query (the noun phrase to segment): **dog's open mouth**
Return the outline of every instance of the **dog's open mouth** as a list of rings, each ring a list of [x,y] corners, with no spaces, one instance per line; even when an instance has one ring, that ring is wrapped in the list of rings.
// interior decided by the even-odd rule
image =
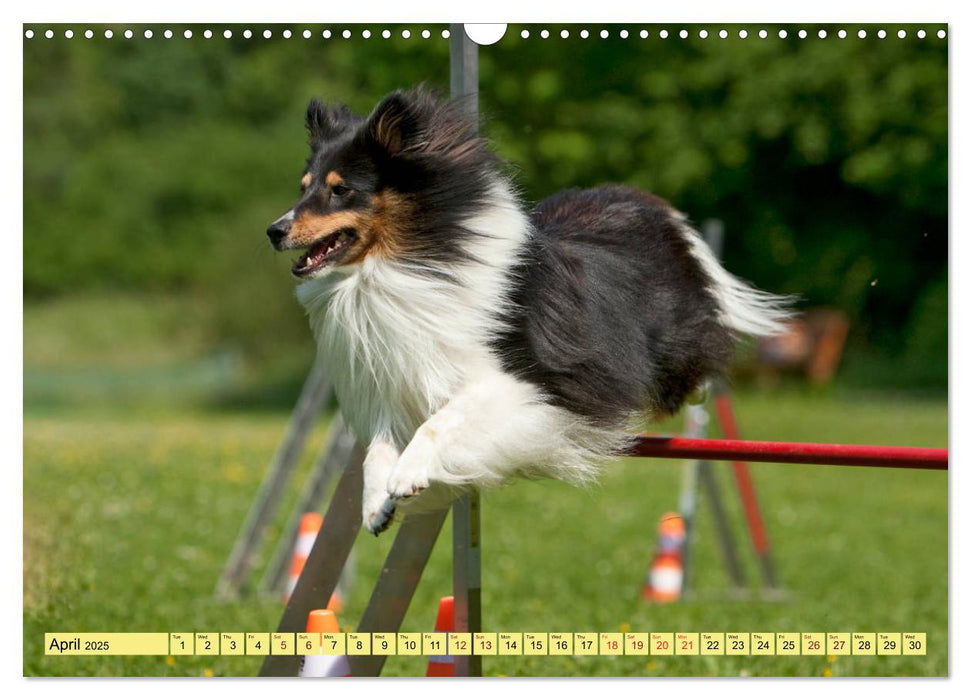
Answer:
[[[306,252],[295,261],[292,267],[292,273],[298,277],[306,277],[341,259],[349,247],[355,241],[356,237],[353,231],[349,229],[342,229],[322,239],[308,248]]]

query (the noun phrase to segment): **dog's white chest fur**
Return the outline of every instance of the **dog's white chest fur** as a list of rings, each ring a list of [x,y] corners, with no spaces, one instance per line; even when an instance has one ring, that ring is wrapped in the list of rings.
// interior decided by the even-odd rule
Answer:
[[[419,279],[387,263],[365,263],[348,276],[340,273],[302,285],[297,293],[309,313],[323,363],[335,387],[344,415],[364,443],[383,433],[392,439],[399,449],[403,449],[419,426],[446,402],[459,386],[489,359],[471,329],[467,319],[458,318],[463,310],[456,308],[454,291],[441,283]]]

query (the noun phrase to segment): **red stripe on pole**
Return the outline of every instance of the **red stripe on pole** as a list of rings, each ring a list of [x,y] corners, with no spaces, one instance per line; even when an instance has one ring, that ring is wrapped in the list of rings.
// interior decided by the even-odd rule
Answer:
[[[745,516],[748,523],[754,549],[759,555],[763,555],[769,551],[768,539],[747,465],[744,461],[734,460],[732,464],[736,482],[743,505]],[[731,402],[727,394],[719,393],[714,400],[715,405],[722,431],[725,438],[737,440],[740,436]]]
[[[763,441],[726,440],[675,437],[639,436],[629,453],[636,456],[682,459],[698,459],[806,464],[908,468],[948,470],[948,450],[944,448],[932,448]]]

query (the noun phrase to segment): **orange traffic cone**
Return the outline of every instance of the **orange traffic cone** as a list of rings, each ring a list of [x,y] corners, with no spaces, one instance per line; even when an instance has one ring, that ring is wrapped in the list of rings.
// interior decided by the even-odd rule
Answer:
[[[351,673],[347,658],[343,655],[337,656],[318,654],[305,656],[299,673],[299,677],[349,677]],[[332,609],[317,609],[309,613],[306,631],[310,633],[336,633],[340,631],[336,615]]]
[[[670,602],[680,599],[683,583],[682,551],[686,537],[686,531],[683,519],[679,514],[671,512],[663,515],[659,527],[659,535],[658,550],[651,564],[646,582],[642,591],[642,598],[656,602]]]
[[[683,568],[681,559],[679,554],[663,553],[657,555],[652,563],[647,584],[645,588],[644,597],[655,602],[673,602],[680,598],[683,582]]]
[[[455,676],[454,659],[451,655],[430,655],[426,673],[426,677],[451,677]],[[454,632],[454,596],[449,596],[441,598],[434,632]]]
[[[299,579],[323,523],[323,518],[319,513],[310,512],[304,514],[301,518],[298,534],[295,544],[285,595],[285,602],[288,601]],[[336,612],[342,612],[342,601],[340,595],[335,591],[328,603],[327,607]]]

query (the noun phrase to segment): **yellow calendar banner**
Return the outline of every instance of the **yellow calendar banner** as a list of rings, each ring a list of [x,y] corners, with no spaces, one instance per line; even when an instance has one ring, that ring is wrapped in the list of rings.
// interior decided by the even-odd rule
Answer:
[[[256,656],[305,655],[454,656],[724,656],[927,656],[927,633],[921,632],[632,632],[483,632],[467,633],[423,632],[272,633],[240,632],[105,633],[45,633],[45,654],[49,656],[124,655],[194,656],[245,655]]]

